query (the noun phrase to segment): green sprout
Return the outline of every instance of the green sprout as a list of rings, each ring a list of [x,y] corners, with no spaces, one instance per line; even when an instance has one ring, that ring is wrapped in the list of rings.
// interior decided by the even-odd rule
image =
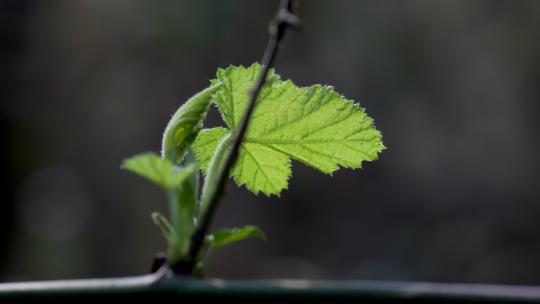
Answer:
[[[168,264],[172,266],[187,263],[189,274],[201,274],[213,251],[228,244],[250,237],[266,238],[256,226],[218,230],[204,235],[203,248],[197,248],[195,256],[191,256],[194,236],[209,211],[208,202],[220,170],[230,151],[233,139],[249,101],[249,91],[255,85],[262,68],[257,62],[249,67],[231,66],[225,69],[218,69],[216,78],[210,82],[210,86],[192,97],[180,107],[170,120],[163,135],[161,156],[151,152],[137,155],[124,161],[122,167],[144,177],[162,188],[168,195],[170,221],[163,214],[155,213],[151,216],[160,229],[168,244]],[[362,162],[375,160],[384,147],[381,134],[375,127],[372,120],[361,107],[339,94],[330,86],[316,85],[308,87],[299,87],[289,80],[282,80],[271,68],[260,91],[257,104],[249,120],[249,125],[239,145],[237,158],[229,173],[238,186],[244,186],[255,194],[261,192],[268,196],[279,196],[282,191],[288,188],[288,180],[292,175],[291,160],[299,161],[324,173],[331,174],[341,167],[357,169],[362,167]],[[203,129],[203,123],[211,105],[216,105],[227,127]],[[204,183],[200,192],[199,186],[200,172],[204,174]]]

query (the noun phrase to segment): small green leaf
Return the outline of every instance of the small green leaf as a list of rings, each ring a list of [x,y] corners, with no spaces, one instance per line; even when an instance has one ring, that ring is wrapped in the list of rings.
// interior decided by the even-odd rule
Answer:
[[[362,162],[375,160],[384,148],[381,134],[375,127],[372,120],[361,107],[339,94],[330,86],[316,85],[309,87],[298,87],[289,80],[283,81],[272,71],[261,91],[247,131],[241,144],[237,160],[230,173],[238,185],[244,185],[255,194],[262,192],[267,195],[279,195],[282,190],[288,188],[288,179],[291,175],[290,159],[299,161],[329,175],[340,167],[361,168]],[[218,107],[225,122],[231,131],[235,131],[248,103],[249,91],[254,85],[261,68],[258,63],[248,67],[232,67],[217,70],[217,79],[211,82],[223,84],[213,96],[213,101]],[[220,128],[201,131],[195,141],[194,148],[201,168],[207,168],[219,140],[228,133]]]
[[[187,179],[195,170],[194,166],[181,167],[175,166],[169,161],[161,158],[157,154],[150,152],[139,154],[123,161],[122,168],[137,174],[151,181],[166,190],[168,190],[179,187],[183,181]]]
[[[256,237],[266,241],[266,236],[258,227],[254,226],[246,226],[242,228],[228,228],[220,229],[211,234],[207,236],[206,241],[211,248],[216,249],[222,247],[231,243],[239,241],[249,237]]]
[[[213,85],[197,94],[192,97],[180,107],[172,117],[167,126],[163,135],[162,146],[162,157],[168,160],[174,164],[179,164],[182,160],[189,147],[202,127],[202,124],[208,110],[212,94],[220,87],[220,83],[214,83]]]
[[[173,228],[169,222],[162,214],[158,212],[154,212],[151,216],[153,221],[160,229],[164,237],[165,237],[169,244],[174,244],[176,240],[176,236],[175,232]]]

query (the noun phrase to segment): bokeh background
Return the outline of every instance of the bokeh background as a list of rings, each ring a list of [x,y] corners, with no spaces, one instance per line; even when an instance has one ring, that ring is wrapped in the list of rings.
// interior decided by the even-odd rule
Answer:
[[[540,284],[540,1],[391,0],[341,1],[301,1],[302,31],[289,34],[277,59],[277,72],[301,85],[327,83],[365,107],[383,133],[386,149],[377,162],[367,163],[361,171],[339,170],[332,178],[295,162],[290,187],[280,198],[256,196],[230,183],[214,226],[259,225],[268,235],[269,241],[248,240],[221,250],[214,261],[208,275],[225,278],[283,278],[395,280],[522,284]],[[151,184],[118,168],[122,159],[142,151],[159,151],[162,131],[171,114],[188,97],[207,86],[217,67],[233,64],[248,65],[260,59],[267,39],[267,24],[279,3],[275,1],[199,1],[105,0],[55,1],[1,0],[0,5],[0,127],[1,132],[0,277],[1,281],[122,276],[147,273],[153,255],[166,245],[149,218],[151,211],[166,211],[165,196]],[[208,125],[222,124],[214,109]]]

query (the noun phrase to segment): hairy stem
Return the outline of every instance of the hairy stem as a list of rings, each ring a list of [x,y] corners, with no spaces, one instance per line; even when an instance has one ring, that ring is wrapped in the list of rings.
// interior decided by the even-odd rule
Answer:
[[[217,147],[215,152],[210,161],[202,191],[199,208],[198,218],[200,222],[204,219],[204,215],[207,214],[207,210],[208,204],[211,200],[211,196],[217,192],[219,185],[220,187],[219,180],[221,177],[221,173],[226,160],[229,154],[231,144],[234,138],[232,134],[228,134],[221,140]]]

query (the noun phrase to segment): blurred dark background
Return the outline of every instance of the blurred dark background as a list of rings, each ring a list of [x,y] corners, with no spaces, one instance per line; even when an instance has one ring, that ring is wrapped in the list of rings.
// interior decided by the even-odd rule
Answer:
[[[540,284],[540,101],[540,1],[386,1],[301,1],[302,32],[289,34],[276,63],[277,72],[301,85],[327,83],[365,107],[383,133],[386,149],[378,161],[365,164],[363,171],[341,170],[329,177],[295,162],[290,187],[280,198],[256,196],[230,183],[214,226],[258,225],[268,234],[269,242],[249,240],[221,250],[211,266],[210,276],[229,278],[279,278],[403,280],[522,284]],[[118,276],[147,273],[153,255],[166,245],[149,218],[151,211],[167,209],[164,195],[151,184],[118,168],[122,159],[142,151],[159,151],[162,131],[171,114],[188,97],[207,86],[216,69],[231,64],[248,65],[260,59],[267,39],[267,24],[277,8],[277,1],[182,1],[118,0],[45,1],[1,0],[0,7],[0,125],[1,132],[0,277],[1,281]],[[214,111],[209,126],[221,123]]]

